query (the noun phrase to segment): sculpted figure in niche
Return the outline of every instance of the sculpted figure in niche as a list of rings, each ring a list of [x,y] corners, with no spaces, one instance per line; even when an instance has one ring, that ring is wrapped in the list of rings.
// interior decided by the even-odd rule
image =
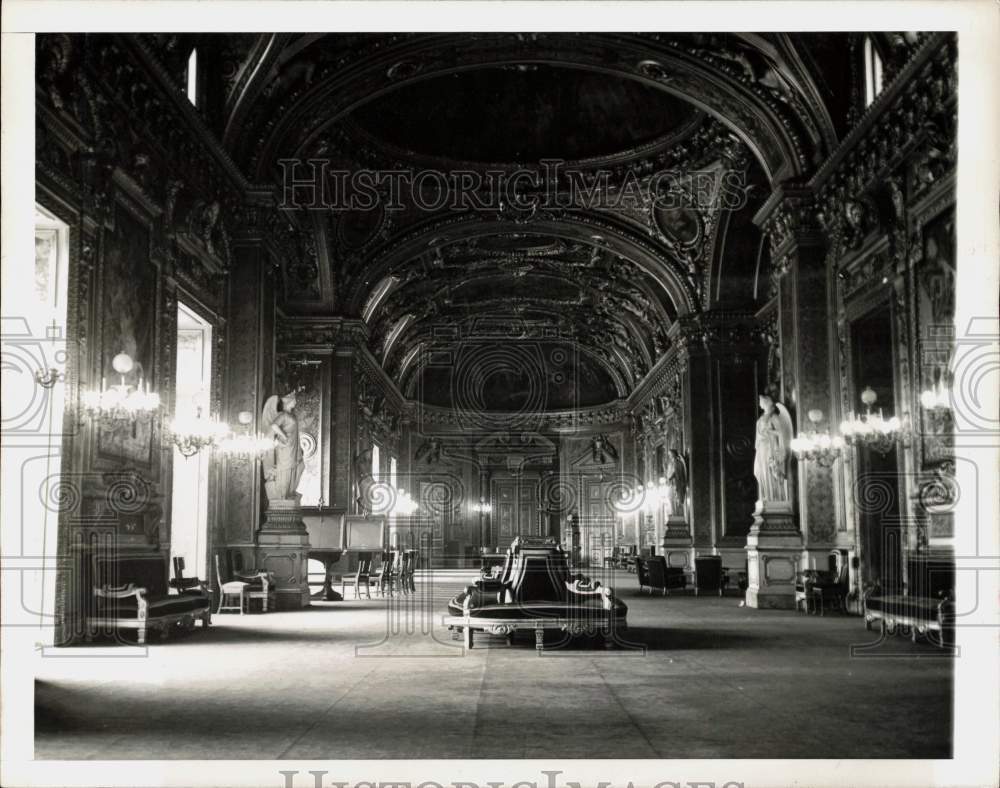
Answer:
[[[758,486],[757,509],[768,502],[785,502],[789,500],[789,488],[788,481],[790,454],[790,442],[793,436],[793,428],[789,412],[782,404],[774,401],[770,396],[759,396],[759,403],[762,413],[756,424],[754,473]]]
[[[677,450],[672,448],[668,453],[667,463],[665,476],[667,481],[669,492],[669,514],[675,516],[684,516],[688,485],[688,473],[686,463],[684,459]]]
[[[270,503],[279,500],[298,500],[299,496],[297,491],[305,466],[302,450],[300,445],[298,420],[293,412],[296,405],[296,393],[293,391],[283,397],[273,396],[266,401],[262,416],[262,424],[267,435],[273,436],[276,442],[273,450],[265,453],[262,458],[267,498]]]
[[[598,464],[605,464],[611,462],[616,462],[618,458],[617,450],[609,440],[606,435],[601,434],[592,438],[591,443],[591,448],[593,461]]]

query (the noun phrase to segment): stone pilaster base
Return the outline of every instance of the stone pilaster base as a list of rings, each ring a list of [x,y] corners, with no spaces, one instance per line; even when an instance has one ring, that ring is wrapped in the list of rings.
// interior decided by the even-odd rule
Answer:
[[[762,608],[795,609],[794,587],[803,545],[803,541],[790,506],[770,503],[754,511],[754,521],[749,534],[746,548],[748,559],[748,586],[746,594],[746,602],[749,607]]]
[[[661,543],[661,551],[665,558],[668,567],[675,567],[682,568],[686,571],[693,571],[694,566],[693,561],[693,538],[687,522],[682,515],[669,515],[666,520],[664,533]]]
[[[309,544],[308,536],[297,501],[276,500],[269,503],[264,522],[257,535],[257,567],[273,571],[276,584],[276,605],[279,610],[298,609],[309,606],[310,594],[307,579],[307,565]]]

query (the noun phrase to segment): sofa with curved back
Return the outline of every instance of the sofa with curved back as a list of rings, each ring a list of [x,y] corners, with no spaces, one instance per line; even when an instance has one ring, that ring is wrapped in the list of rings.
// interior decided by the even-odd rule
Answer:
[[[535,632],[536,648],[542,649],[545,630],[556,629],[568,634],[599,634],[608,641],[615,631],[626,627],[627,606],[614,596],[612,589],[570,572],[568,554],[553,539],[518,537],[512,544],[499,577],[487,577],[468,587],[449,602],[445,623],[450,629],[463,632],[466,648],[472,649],[475,631],[506,635],[510,641],[519,629]]]

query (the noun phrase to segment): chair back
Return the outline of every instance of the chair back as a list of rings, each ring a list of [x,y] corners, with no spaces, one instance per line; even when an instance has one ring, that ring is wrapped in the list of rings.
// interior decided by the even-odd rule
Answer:
[[[721,556],[700,556],[695,558],[695,584],[698,589],[711,589],[716,590],[720,588],[722,583],[723,569],[723,561]]]
[[[846,551],[835,549],[830,551],[828,559],[830,567],[834,574],[836,584],[839,586],[847,587],[849,583],[849,563]]]
[[[645,558],[641,556],[637,556],[636,561],[636,569],[637,577],[640,587],[645,586],[650,586],[649,574]]]
[[[358,554],[358,563],[356,577],[358,579],[367,579],[371,573],[373,560],[371,552],[363,552]]]
[[[515,602],[544,601],[563,601],[567,593],[565,584],[569,577],[568,555],[557,545],[517,545],[512,549],[513,559],[508,587]]]
[[[646,584],[653,588],[665,589],[667,586],[667,571],[666,560],[664,556],[654,556],[642,559],[646,576]]]
[[[219,553],[214,553],[214,559],[217,582],[220,588],[226,581],[224,578],[220,568],[220,557]]]

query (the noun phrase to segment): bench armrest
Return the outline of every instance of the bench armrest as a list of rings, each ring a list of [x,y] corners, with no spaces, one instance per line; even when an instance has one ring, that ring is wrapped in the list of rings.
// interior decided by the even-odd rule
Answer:
[[[578,577],[571,582],[565,582],[566,589],[572,596],[583,597],[600,597],[603,609],[610,610],[612,607],[611,599],[612,595],[612,590],[595,581],[584,581],[582,578]]]
[[[174,578],[169,581],[170,586],[182,592],[191,589],[198,589],[207,592],[207,583],[195,577],[180,579]]]
[[[249,573],[234,573],[235,578],[243,582],[251,582],[260,579],[265,593],[269,588],[274,582],[273,572],[269,570],[260,570]]]
[[[95,595],[102,598],[121,599],[135,596],[137,600],[137,619],[142,620],[147,618],[148,607],[148,603],[145,596],[148,592],[146,588],[130,583],[122,587],[102,586],[94,586],[93,590]]]

